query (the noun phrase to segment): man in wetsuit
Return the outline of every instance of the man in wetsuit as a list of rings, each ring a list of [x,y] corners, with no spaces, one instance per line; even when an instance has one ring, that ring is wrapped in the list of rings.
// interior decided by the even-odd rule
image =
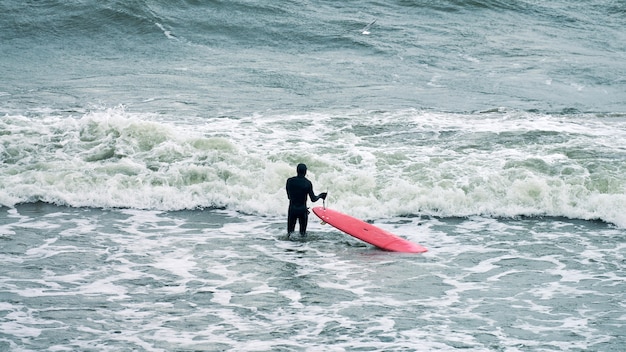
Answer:
[[[286,189],[289,200],[288,219],[288,237],[294,232],[296,221],[299,221],[299,231],[301,236],[306,236],[306,231],[308,220],[307,196],[310,197],[312,202],[315,202],[320,199],[326,199],[327,193],[320,193],[317,197],[314,193],[312,183],[305,177],[307,170],[306,164],[297,164],[297,175],[288,179],[286,183]]]

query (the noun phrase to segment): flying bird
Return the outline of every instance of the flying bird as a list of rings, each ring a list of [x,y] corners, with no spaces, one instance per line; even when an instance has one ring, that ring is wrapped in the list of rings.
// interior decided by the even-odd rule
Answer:
[[[370,33],[370,27],[378,20],[376,19],[367,25],[362,29],[361,28],[361,33],[364,35],[369,35]]]

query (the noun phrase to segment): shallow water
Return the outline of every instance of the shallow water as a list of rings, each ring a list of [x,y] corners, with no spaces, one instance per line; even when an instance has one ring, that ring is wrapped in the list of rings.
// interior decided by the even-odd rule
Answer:
[[[379,250],[313,221],[307,240],[286,240],[283,219],[249,217],[218,210],[169,212],[134,210],[100,210],[33,204],[3,210],[0,259],[4,273],[1,278],[0,345],[13,351],[56,350],[145,351],[200,350],[444,350],[455,349],[524,351],[575,350],[618,351],[624,343],[624,258],[626,251],[622,230],[600,223],[551,218],[507,220],[480,218],[398,218],[379,221],[375,224],[430,248],[424,255],[391,253]]]

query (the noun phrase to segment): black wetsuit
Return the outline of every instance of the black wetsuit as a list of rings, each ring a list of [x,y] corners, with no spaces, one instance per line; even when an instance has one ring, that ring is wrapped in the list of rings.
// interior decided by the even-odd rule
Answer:
[[[298,175],[288,179],[286,185],[286,189],[289,200],[288,219],[288,234],[294,233],[296,221],[298,221],[300,226],[299,231],[302,236],[306,235],[306,231],[308,220],[307,195],[314,202],[321,198],[314,194],[312,183],[303,175]]]

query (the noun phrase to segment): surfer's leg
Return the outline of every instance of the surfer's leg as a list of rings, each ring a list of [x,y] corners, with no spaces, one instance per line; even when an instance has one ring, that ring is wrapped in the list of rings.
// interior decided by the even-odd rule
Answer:
[[[298,220],[298,217],[295,215],[293,213],[290,209],[288,212],[288,226],[287,230],[288,234],[287,237],[289,238],[290,236],[295,230],[296,221]]]
[[[306,236],[306,231],[308,223],[308,212],[305,212],[299,216],[299,226],[300,224],[299,230],[300,234],[302,237]]]

